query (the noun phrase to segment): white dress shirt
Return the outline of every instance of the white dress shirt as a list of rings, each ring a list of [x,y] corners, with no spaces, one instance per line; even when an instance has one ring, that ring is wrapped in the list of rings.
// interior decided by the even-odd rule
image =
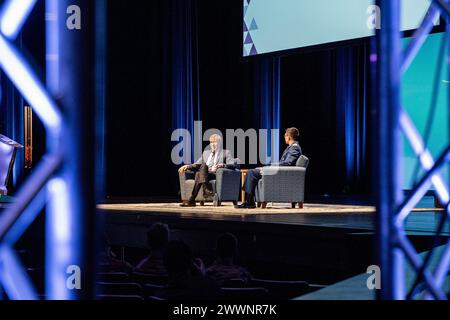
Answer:
[[[213,166],[217,164],[218,153],[217,151],[214,153],[211,152],[210,156],[209,156],[207,161],[206,163],[209,169],[210,170],[211,170]]]

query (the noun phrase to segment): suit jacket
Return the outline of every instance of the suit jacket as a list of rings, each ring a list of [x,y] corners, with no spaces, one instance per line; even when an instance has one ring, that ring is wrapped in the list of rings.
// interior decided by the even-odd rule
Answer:
[[[236,167],[236,163],[234,158],[232,158],[231,153],[229,150],[223,149],[222,150],[218,150],[219,154],[218,152],[217,164],[225,164],[225,168],[230,169],[235,169]],[[189,169],[194,170],[199,169],[202,164],[207,162],[211,154],[211,150],[207,150],[203,152],[203,156],[199,159],[193,164],[189,166]]]
[[[294,143],[286,148],[280,160],[279,165],[280,166],[295,166],[298,160],[302,154],[302,150],[298,142],[296,140]]]

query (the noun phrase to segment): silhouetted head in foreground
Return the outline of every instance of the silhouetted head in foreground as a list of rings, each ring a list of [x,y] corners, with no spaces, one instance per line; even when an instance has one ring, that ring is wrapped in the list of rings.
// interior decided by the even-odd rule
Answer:
[[[180,240],[175,240],[169,242],[166,249],[164,257],[164,265],[169,276],[185,274],[188,275],[193,261],[191,248],[187,244]]]
[[[221,235],[217,238],[216,248],[217,258],[221,260],[223,262],[233,262],[234,259],[237,254],[237,250],[238,244],[237,238],[232,234],[230,233],[226,233]]]
[[[151,251],[156,252],[162,252],[166,247],[170,239],[170,232],[169,228],[166,224],[160,223],[156,223],[152,225],[147,234],[147,244]]]

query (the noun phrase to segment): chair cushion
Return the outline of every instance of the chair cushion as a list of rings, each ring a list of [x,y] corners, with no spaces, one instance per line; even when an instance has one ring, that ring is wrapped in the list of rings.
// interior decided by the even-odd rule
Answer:
[[[306,156],[302,155],[297,161],[296,166],[299,167],[307,168],[309,164],[309,160]]]

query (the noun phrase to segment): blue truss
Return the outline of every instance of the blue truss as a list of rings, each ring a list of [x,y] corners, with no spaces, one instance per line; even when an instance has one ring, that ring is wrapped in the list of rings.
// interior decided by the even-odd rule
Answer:
[[[389,235],[389,239],[380,239],[380,247],[387,248],[386,252],[380,251],[380,261],[388,261],[387,270],[382,276],[391,279],[385,283],[389,285],[383,289],[381,297],[386,299],[390,298],[399,299],[413,298],[419,284],[421,284],[425,294],[423,297],[427,299],[446,299],[446,294],[443,290],[443,285],[450,266],[450,241],[446,246],[436,266],[433,271],[429,264],[431,253],[424,261],[407,237],[404,228],[405,220],[433,184],[440,202],[446,204],[444,216],[437,233],[438,237],[445,222],[450,218],[450,198],[449,191],[440,173],[445,164],[450,163],[450,146],[447,147],[436,162],[431,155],[415,125],[405,110],[398,105],[398,101],[389,97],[389,104],[399,109],[398,124],[419,159],[421,165],[426,173],[408,197],[402,201],[398,208],[388,212],[389,218],[384,220],[389,226],[379,225],[379,234]],[[450,6],[445,0],[434,0],[419,29],[415,32],[412,40],[404,51],[402,57],[398,57],[401,62],[399,70],[400,75],[406,71],[416,56],[433,26],[432,22],[442,13],[450,20]],[[407,260],[416,272],[417,279],[414,286],[408,295],[404,277],[404,264]],[[399,7],[399,0],[380,0],[385,7],[384,15],[389,10],[396,11]],[[395,47],[395,42],[399,42],[399,37],[395,38],[397,33],[394,27],[394,31],[383,31],[385,36],[391,32],[388,46]],[[395,76],[385,74],[381,77],[390,77],[391,92],[397,92]],[[382,200],[379,204],[380,215],[385,214],[385,204]],[[388,105],[382,103],[380,111]],[[394,20],[397,12],[392,12]],[[392,172],[383,172],[387,174],[395,174]],[[395,205],[387,206],[392,209]],[[392,193],[399,192],[393,189]],[[391,1],[397,3],[392,5]],[[395,49],[393,54],[395,60]]]
[[[10,299],[25,299],[30,300],[39,298],[33,284],[13,249],[15,243],[34,220],[48,200],[52,202],[58,192],[55,188],[46,188],[53,183],[55,175],[63,164],[63,154],[59,143],[61,136],[63,118],[57,105],[33,71],[31,67],[16,48],[13,42],[16,38],[37,0],[10,0],[5,2],[0,13],[0,66],[21,93],[29,102],[43,123],[47,132],[49,152],[43,159],[31,176],[23,185],[17,194],[16,200],[12,206],[5,210],[0,220],[0,284]],[[59,212],[50,212],[54,217],[57,213],[62,221],[68,220],[69,211],[62,207],[50,206],[50,210]]]

